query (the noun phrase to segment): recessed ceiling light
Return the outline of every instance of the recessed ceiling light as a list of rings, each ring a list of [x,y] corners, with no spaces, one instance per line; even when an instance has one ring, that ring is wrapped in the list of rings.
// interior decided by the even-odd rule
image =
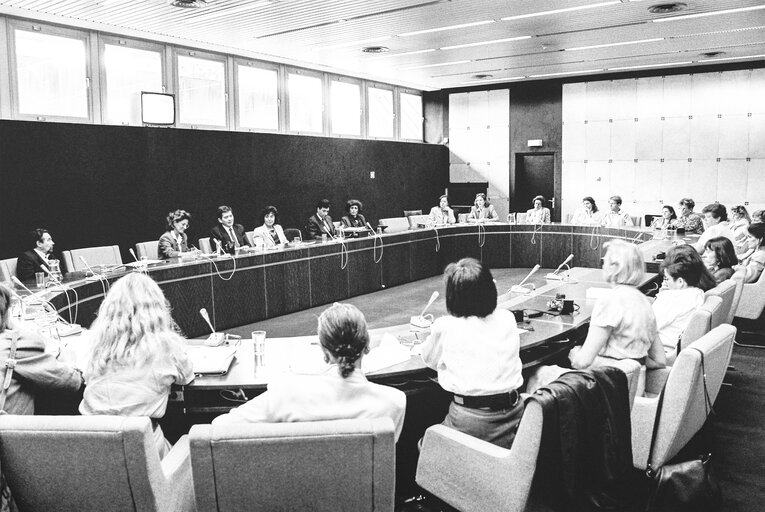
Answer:
[[[558,76],[577,74],[583,74],[599,72],[604,71],[604,69],[593,69],[576,71],[564,72],[551,73],[547,74],[543,74],[529,75],[529,78],[540,78]]]
[[[483,20],[485,21],[474,22],[442,27],[410,32],[398,34],[398,37],[405,37],[436,32],[445,31],[476,26],[488,24],[495,23],[495,20]]]
[[[665,14],[677,12],[687,9],[687,4],[678,2],[672,3],[656,4],[649,7],[648,11],[653,14]]]
[[[519,36],[517,37],[507,38],[494,40],[484,41],[441,47],[440,50],[449,50],[470,47],[502,43],[507,42],[529,39],[532,37],[530,36]]]
[[[611,43],[595,45],[577,47],[567,48],[563,51],[569,51],[586,50],[609,47],[637,44],[653,42],[662,41],[665,39],[663,38],[653,38],[649,39]]]
[[[389,51],[389,48],[384,46],[369,46],[367,47],[363,47],[361,51],[364,53],[376,54],[385,53]]]
[[[513,16],[501,18],[502,21],[507,21],[547,15],[552,15],[562,13],[595,8],[623,3],[619,0],[611,1],[573,7],[544,11]]]
[[[714,11],[692,14],[653,19],[652,22],[656,23],[690,19],[704,17],[727,14],[731,14],[751,11],[765,9],[765,5],[759,5],[747,7]]]
[[[628,66],[614,67],[608,68],[608,71],[631,70],[638,69],[650,68],[665,67],[670,67],[684,65],[692,64],[692,61],[686,61],[682,62],[664,63],[656,64],[638,65]]]

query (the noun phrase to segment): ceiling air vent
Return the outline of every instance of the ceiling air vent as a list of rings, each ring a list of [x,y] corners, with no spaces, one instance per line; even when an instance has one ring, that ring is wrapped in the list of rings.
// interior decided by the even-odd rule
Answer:
[[[726,52],[722,51],[710,51],[712,52],[707,52],[699,54],[700,57],[707,58],[711,58],[720,57],[726,55]]]
[[[485,74],[476,74],[471,77],[474,79],[481,80],[486,79],[493,78],[493,75],[484,73]]]
[[[687,9],[687,4],[678,2],[674,2],[672,3],[668,3],[652,5],[648,9],[649,12],[655,14],[666,14],[678,12]]]
[[[384,46],[370,46],[362,48],[362,52],[367,53],[375,54],[384,53],[389,51],[389,48]]]
[[[205,0],[173,0],[170,5],[175,7],[184,8],[199,8],[205,6],[208,2]]]

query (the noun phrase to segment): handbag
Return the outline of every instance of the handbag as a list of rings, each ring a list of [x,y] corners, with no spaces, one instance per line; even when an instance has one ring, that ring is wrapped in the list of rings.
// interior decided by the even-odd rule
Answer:
[[[662,390],[657,409],[649,452],[646,474],[650,481],[652,487],[646,509],[648,511],[665,511],[681,512],[685,511],[704,512],[710,512],[720,509],[722,498],[720,487],[714,476],[712,468],[712,455],[708,452],[700,454],[697,458],[672,464],[666,464],[657,470],[650,465],[654,449],[664,397],[664,390]],[[693,348],[698,351],[701,356],[701,364],[706,416],[712,411],[712,405],[706,385],[706,376],[704,364],[704,355],[700,350]]]

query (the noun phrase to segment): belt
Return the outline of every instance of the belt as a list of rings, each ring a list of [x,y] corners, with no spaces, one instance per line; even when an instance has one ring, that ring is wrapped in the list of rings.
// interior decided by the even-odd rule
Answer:
[[[487,408],[491,410],[499,410],[513,408],[519,403],[519,394],[517,390],[509,391],[511,392],[490,395],[472,396],[465,396],[457,394],[453,394],[453,402],[467,408],[480,409]]]

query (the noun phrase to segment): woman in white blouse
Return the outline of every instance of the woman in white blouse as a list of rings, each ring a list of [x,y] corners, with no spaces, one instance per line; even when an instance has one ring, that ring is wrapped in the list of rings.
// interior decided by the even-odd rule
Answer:
[[[528,210],[526,213],[526,223],[531,224],[547,224],[551,223],[550,210],[544,206],[545,198],[541,195],[537,195],[533,200],[533,208]]]
[[[590,196],[585,196],[582,201],[582,207],[577,209],[574,213],[571,219],[571,224],[578,225],[599,225],[602,219],[602,215],[598,208],[594,199]]]
[[[282,228],[277,222],[278,215],[278,210],[273,206],[268,206],[260,213],[263,220],[263,224],[255,229],[253,234],[253,238],[262,240],[265,248],[275,247],[276,245],[288,243]]]
[[[497,220],[500,219],[493,205],[489,203],[485,193],[477,193],[475,200],[467,219],[470,222],[477,222]]]

